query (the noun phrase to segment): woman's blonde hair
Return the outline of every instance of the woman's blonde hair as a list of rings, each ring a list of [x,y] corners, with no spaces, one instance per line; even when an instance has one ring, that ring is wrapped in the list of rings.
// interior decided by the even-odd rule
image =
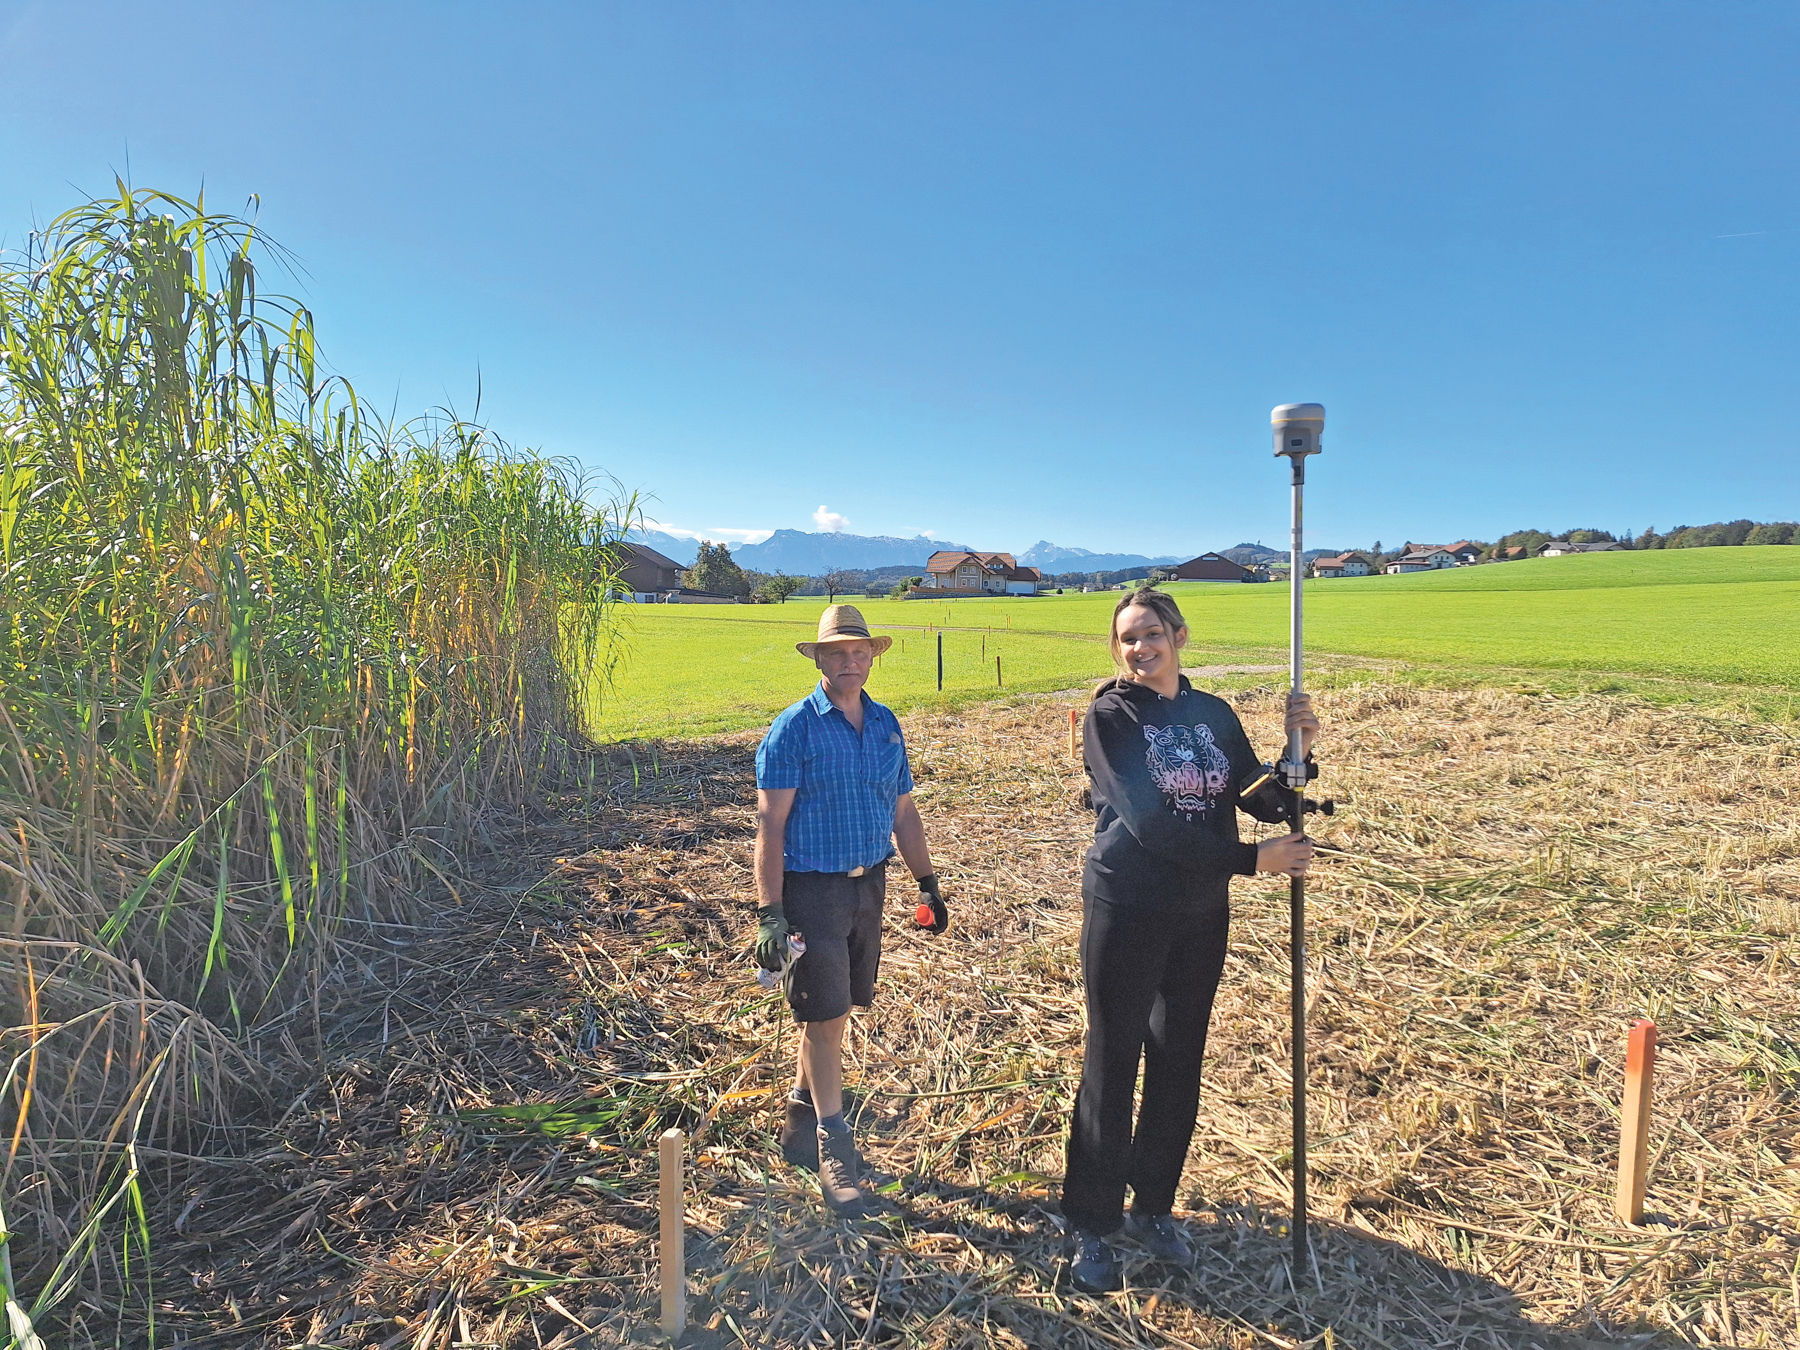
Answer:
[[[1164,592],[1147,587],[1127,591],[1115,608],[1109,629],[1109,647],[1116,670],[1121,677],[1127,674],[1117,630],[1118,618],[1128,607],[1139,606],[1152,610],[1162,622],[1173,644],[1178,633],[1187,627],[1180,611],[1174,600]]]

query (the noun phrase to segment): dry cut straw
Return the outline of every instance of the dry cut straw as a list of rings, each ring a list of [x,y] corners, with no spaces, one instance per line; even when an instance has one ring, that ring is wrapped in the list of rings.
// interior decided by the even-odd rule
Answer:
[[[875,1215],[856,1225],[826,1220],[810,1178],[781,1164],[773,1139],[794,1036],[779,1009],[748,978],[752,737],[614,748],[594,789],[572,783],[559,821],[520,838],[521,871],[494,876],[475,912],[379,1002],[246,1173],[223,1167],[190,1197],[161,1324],[188,1344],[583,1346],[644,1341],[655,1321],[656,1133],[678,1125],[693,1139],[688,1220],[693,1344],[1091,1347],[1788,1346],[1800,1339],[1800,1018],[1795,1005],[1799,763],[1792,730],[1621,701],[1363,685],[1321,692],[1327,788],[1345,804],[1321,833],[1337,850],[1314,878],[1311,998],[1316,1265],[1288,1270],[1284,887],[1268,879],[1238,883],[1232,957],[1215,1014],[1201,1114],[1178,1210],[1201,1253],[1195,1275],[1167,1271],[1131,1250],[1124,1296],[1088,1300],[1067,1290],[1055,1192],[1084,1027],[1076,952],[1079,863],[1089,825],[1063,745],[1065,700],[1033,700],[908,721],[920,798],[955,919],[941,940],[910,934],[895,903],[877,1007],[854,1019],[849,1072],[860,1139],[881,1187]],[[1625,1030],[1644,1013],[1663,1029],[1648,1223],[1628,1229],[1610,1216]],[[1281,692],[1265,687],[1238,698],[1255,743],[1274,747]]]

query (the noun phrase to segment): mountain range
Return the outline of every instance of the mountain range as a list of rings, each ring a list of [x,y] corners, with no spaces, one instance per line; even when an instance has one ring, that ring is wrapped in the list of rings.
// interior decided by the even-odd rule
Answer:
[[[837,569],[850,570],[923,566],[933,551],[971,548],[965,544],[919,536],[906,538],[780,529],[760,543],[732,546],[732,558],[742,567],[760,572],[812,577]],[[1046,574],[1107,572],[1181,562],[1206,550],[1179,555],[1144,555],[1132,553],[1102,553],[1040,540],[1015,557],[1021,565],[1034,566]],[[661,552],[684,567],[694,563],[698,542],[655,530],[639,530],[629,537]],[[1284,559],[1287,554],[1258,543],[1244,543],[1219,551],[1242,564]],[[1309,558],[1329,550],[1308,550]]]
[[[962,549],[970,546],[918,536],[910,539],[887,536],[866,536],[840,532],[806,532],[782,528],[760,543],[731,546],[732,559],[745,569],[807,577],[821,575],[834,569],[866,570],[884,567],[923,567],[926,560],[938,549]],[[658,550],[684,567],[693,564],[699,543],[655,530],[633,531],[629,538]]]
[[[1041,539],[1017,557],[1021,565],[1033,566],[1048,575],[1071,572],[1100,572],[1183,562],[1194,554],[1149,556],[1123,553],[1100,553],[1074,547],[1061,546]]]

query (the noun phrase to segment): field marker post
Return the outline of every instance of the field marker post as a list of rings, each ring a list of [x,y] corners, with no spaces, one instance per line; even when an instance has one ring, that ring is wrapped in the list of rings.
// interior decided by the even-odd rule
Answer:
[[[1307,1160],[1305,994],[1305,885],[1303,873],[1290,878],[1290,958],[1292,1050],[1292,1273],[1296,1288],[1307,1254]],[[1302,694],[1303,656],[1303,495],[1306,456],[1320,453],[1324,416],[1322,404],[1300,403],[1277,406],[1270,414],[1275,456],[1291,460],[1290,624],[1291,694]],[[1308,771],[1298,732],[1290,735],[1280,768],[1283,784],[1292,794],[1288,809],[1290,831],[1303,832]]]
[[[943,688],[943,637],[941,631],[937,635],[937,689],[940,693]]]
[[[1657,1029],[1653,1021],[1640,1018],[1629,1032],[1622,1109],[1620,1154],[1614,1210],[1617,1218],[1626,1223],[1636,1225],[1642,1221],[1648,1161],[1647,1152],[1653,1090],[1653,1079]]]
[[[1001,663],[1001,656],[997,654],[995,658],[997,687],[1004,688],[1003,682]]]
[[[681,1130],[672,1128],[661,1134],[659,1142],[659,1174],[661,1330],[672,1338],[679,1335],[686,1329],[685,1240],[683,1166],[684,1136]]]
[[[1078,736],[1078,715],[1076,709],[1071,708],[1068,713],[1068,733],[1069,753],[1071,758],[1078,757],[1080,750]]]

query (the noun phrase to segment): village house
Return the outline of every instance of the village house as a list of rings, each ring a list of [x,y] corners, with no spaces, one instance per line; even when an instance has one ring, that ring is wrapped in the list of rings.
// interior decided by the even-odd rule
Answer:
[[[1543,557],[1561,556],[1575,554],[1619,550],[1619,544],[1611,542],[1574,543],[1566,540],[1551,540],[1540,546],[1537,550],[1538,556]]]
[[[1043,576],[1036,567],[1022,567],[1008,553],[983,553],[959,550],[940,550],[932,554],[925,566],[925,573],[915,592],[929,592],[943,598],[990,595],[1037,595],[1043,584]]]
[[[1389,576],[1421,571],[1453,568],[1458,565],[1456,557],[1449,549],[1439,546],[1413,547],[1387,564],[1383,569]]]
[[[1473,542],[1465,539],[1449,545],[1443,545],[1432,543],[1415,543],[1407,540],[1401,551],[1402,556],[1415,553],[1426,554],[1442,551],[1450,554],[1456,565],[1470,565],[1479,561],[1482,551],[1481,547]]]
[[[1520,545],[1502,547],[1496,550],[1494,561],[1510,561],[1521,560],[1530,555],[1526,546]]]
[[[1317,558],[1312,565],[1313,576],[1323,578],[1330,578],[1366,576],[1371,574],[1372,568],[1367,558],[1355,552],[1330,557]]]
[[[616,598],[638,603],[656,603],[682,588],[679,564],[656,550],[640,543],[622,542],[615,546],[614,557],[620,565]]]
[[[1216,552],[1208,552],[1175,566],[1157,569],[1171,580],[1249,582],[1268,579],[1248,568],[1236,563]]]

